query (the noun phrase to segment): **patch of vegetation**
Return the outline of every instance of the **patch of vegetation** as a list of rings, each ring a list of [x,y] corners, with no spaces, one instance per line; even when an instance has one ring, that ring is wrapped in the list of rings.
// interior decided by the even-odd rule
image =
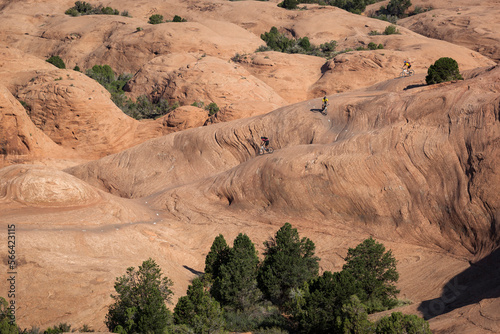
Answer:
[[[433,84],[449,81],[456,80],[463,80],[463,78],[459,71],[459,67],[457,62],[453,59],[448,57],[444,57],[437,60],[434,64],[429,67],[426,78],[426,82],[428,85]]]
[[[212,102],[207,105],[205,105],[203,101],[196,101],[191,104],[191,105],[199,108],[205,109],[209,114],[209,116],[211,116],[215,114],[219,111],[219,108],[215,102]]]
[[[102,5],[96,6],[91,5],[91,4],[84,1],[76,1],[74,6],[65,11],[66,15],[74,16],[87,15],[120,15],[119,10],[108,7],[103,7]],[[120,14],[123,16],[129,16],[128,11],[124,11]]]
[[[434,9],[432,5],[428,7],[415,6],[413,11],[407,15],[410,16],[416,15],[430,11]]]
[[[61,69],[65,69],[66,67],[65,63],[64,62],[59,56],[55,55],[56,56],[52,56],[45,61]]]
[[[171,312],[167,309],[166,304],[170,302],[173,294],[170,288],[173,284],[169,277],[164,277],[160,268],[153,259],[150,258],[142,263],[137,270],[133,267],[128,268],[125,275],[117,278],[114,286],[116,294],[110,296],[114,299],[114,303],[109,307],[105,323],[109,330],[118,333],[148,333],[148,332],[161,334],[168,325],[172,323],[173,318]]]
[[[401,34],[395,25],[390,25],[386,27],[384,31],[384,35]]]
[[[163,19],[164,21],[163,15],[159,14],[154,14],[150,16],[149,19],[148,23],[151,24],[159,24],[164,22]]]
[[[332,41],[322,44],[318,47],[310,43],[309,38],[305,37],[297,39],[289,39],[283,34],[278,32],[277,27],[272,27],[268,33],[261,34],[261,39],[265,41],[267,46],[261,46],[255,51],[259,52],[266,51],[275,51],[287,53],[297,53],[318,56],[328,58],[332,57],[335,53],[335,49],[337,45],[337,41]]]
[[[187,20],[186,19],[181,17],[177,15],[176,14],[173,18],[172,22],[187,22]]]

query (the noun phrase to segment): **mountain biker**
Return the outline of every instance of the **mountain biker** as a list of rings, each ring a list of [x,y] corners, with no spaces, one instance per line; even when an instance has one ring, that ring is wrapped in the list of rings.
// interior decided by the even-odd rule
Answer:
[[[323,111],[326,107],[328,103],[328,99],[326,95],[325,95],[322,100],[322,109]]]
[[[263,136],[262,138],[261,136],[262,145],[266,147],[264,148],[267,148],[269,144],[269,139],[267,137]]]
[[[403,67],[402,68],[405,72],[409,72],[409,71],[411,67],[411,63],[409,61],[405,60],[404,63]]]

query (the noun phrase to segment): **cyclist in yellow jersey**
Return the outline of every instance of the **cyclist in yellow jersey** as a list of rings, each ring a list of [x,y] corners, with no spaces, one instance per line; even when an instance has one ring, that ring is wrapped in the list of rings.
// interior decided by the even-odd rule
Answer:
[[[328,103],[328,99],[326,95],[325,95],[323,99],[322,100],[322,109],[323,111],[326,107]]]

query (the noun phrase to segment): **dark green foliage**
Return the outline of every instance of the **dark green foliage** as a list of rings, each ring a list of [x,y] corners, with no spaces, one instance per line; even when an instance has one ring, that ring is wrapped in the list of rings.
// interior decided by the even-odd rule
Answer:
[[[126,114],[136,119],[155,119],[162,116],[167,114],[178,107],[177,103],[170,104],[166,99],[160,99],[155,102],[151,101],[146,95],[142,95],[137,98],[135,103],[127,99],[124,103],[121,108]]]
[[[342,315],[338,319],[336,326],[339,333],[372,334],[374,325],[368,319],[365,306],[364,306],[356,295],[352,295],[349,301],[342,306]]]
[[[370,42],[368,45],[368,49],[373,50],[377,49],[377,44],[373,43],[375,42]]]
[[[386,8],[386,13],[383,14],[393,15],[399,18],[403,17],[404,16],[407,9],[412,5],[410,0],[390,0]]]
[[[154,15],[150,16],[148,23],[153,24],[158,24],[163,23],[163,19],[164,19],[162,15],[158,14],[152,14]]]
[[[391,250],[385,252],[385,247],[371,238],[369,238],[355,248],[350,248],[345,259],[347,263],[343,266],[343,270],[351,274],[365,293],[365,296],[358,295],[361,301],[368,306],[368,313],[379,311],[393,307],[397,304],[396,296],[399,292],[394,284],[398,281],[399,275],[396,270],[396,261],[392,254]]]
[[[384,31],[384,35],[400,34],[399,33],[399,32],[395,25],[389,25],[391,26],[387,26]]]
[[[259,261],[255,247],[253,243],[246,234],[240,234],[235,238],[233,247],[230,250],[226,261],[220,266],[218,275],[214,277],[214,283],[211,290],[211,294],[224,306],[229,306],[237,310],[245,310],[255,305],[260,301],[262,294],[257,287],[257,273]]]
[[[444,57],[437,60],[434,64],[429,67],[426,78],[426,83],[430,85],[443,82],[455,80],[464,80],[459,71],[458,63],[453,59],[448,57]]]
[[[283,34],[279,33],[277,27],[272,27],[270,31],[263,34],[261,34],[261,39],[265,41],[267,46],[265,47],[261,47],[256,51],[268,51],[270,50],[287,53],[297,53],[306,54],[323,57],[331,57],[334,53],[337,44],[336,41],[332,41],[322,44],[318,47],[310,43],[308,36],[297,39],[289,39]]]
[[[3,334],[18,334],[18,328],[14,320],[16,319],[12,318],[8,308],[9,304],[5,298],[1,297],[0,298],[0,333]]]
[[[289,223],[285,223],[285,225],[277,231],[275,237],[264,243],[265,249],[265,258],[259,272],[258,279],[259,287],[266,297],[274,304],[282,308],[286,309],[291,301],[290,293],[295,289],[299,289],[304,283],[318,275],[319,262],[319,258],[314,255],[315,249],[314,243],[309,239],[304,237],[300,239],[297,230],[293,228]]]
[[[205,109],[209,112],[209,116],[211,116],[215,114],[219,111],[219,108],[215,102],[211,102]]]
[[[214,239],[210,250],[206,257],[205,262],[205,274],[209,274],[214,279],[219,276],[220,267],[228,261],[230,249],[221,233]]]
[[[302,330],[308,333],[329,333],[333,331],[336,325],[337,317],[342,316],[342,306],[349,301],[352,295],[359,294],[364,294],[360,286],[351,274],[345,271],[333,273],[326,271],[323,275],[312,280],[309,284],[308,289],[304,288],[304,299],[303,306],[299,307],[294,310],[294,317]]]
[[[52,56],[46,60],[49,63],[61,69],[65,69],[66,67],[64,62],[60,57],[56,55],[57,56]]]
[[[74,6],[65,11],[65,14],[73,16],[86,15],[118,15],[121,13],[116,9],[109,7],[102,7],[101,5],[96,7],[93,6],[89,3],[80,1],[76,1]],[[128,11],[127,14],[128,17]]]
[[[430,334],[432,333],[429,328],[429,324],[423,319],[415,315],[405,315],[400,312],[395,312],[388,316],[384,317],[377,322],[376,327],[375,334],[398,334],[402,333],[415,334]]]
[[[66,323],[60,323],[59,325],[52,327],[47,328],[44,332],[44,334],[57,334],[71,331],[71,325],[69,325]]]
[[[79,71],[81,71],[78,65],[74,65],[76,66],[72,69],[75,71],[81,72]]]
[[[173,22],[187,22],[187,20],[177,15],[176,14],[173,18]]]
[[[138,270],[133,267],[128,268],[126,274],[116,279],[114,287],[117,294],[111,296],[115,302],[109,308],[105,323],[109,330],[122,333],[163,333],[163,331],[171,321],[172,316],[170,311],[166,308],[166,302],[170,302],[172,294],[170,288],[173,284],[171,280],[163,276],[161,270],[154,260],[148,259],[142,263]]]
[[[205,289],[203,281],[199,278],[195,278],[192,283],[188,288],[187,295],[180,298],[174,310],[174,320],[176,324],[182,324],[190,326],[194,331],[196,333],[213,333],[220,329],[223,329],[225,324],[223,312],[219,304]]]
[[[265,328],[281,328],[282,331],[290,327],[290,321],[281,313],[277,307],[266,305],[260,305],[244,311],[236,310],[225,310],[226,330],[232,332],[250,332],[254,333],[265,332]]]
[[[109,65],[95,65],[92,67],[93,68],[86,71],[86,75],[93,79],[97,81],[102,85],[107,88],[114,80],[115,82],[115,75],[112,69]]]
[[[279,8],[280,7],[291,10],[297,8],[298,2],[297,0],[285,0],[278,4]]]

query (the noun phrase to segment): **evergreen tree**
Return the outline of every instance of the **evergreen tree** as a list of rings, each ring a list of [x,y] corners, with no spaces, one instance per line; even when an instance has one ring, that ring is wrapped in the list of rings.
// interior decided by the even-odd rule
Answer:
[[[211,291],[212,295],[224,306],[228,305],[240,310],[245,310],[254,305],[260,300],[262,294],[257,286],[257,273],[259,261],[255,247],[253,243],[247,235],[241,233],[235,238],[233,248],[229,250],[228,258],[226,263],[221,265],[219,273],[215,278]]]
[[[206,291],[203,281],[199,278],[195,278],[192,283],[188,288],[187,295],[180,298],[174,309],[174,320],[176,324],[189,326],[195,331],[193,332],[203,334],[206,333],[213,333],[224,328],[225,323],[223,313],[219,303]]]
[[[299,325],[305,332],[312,333],[334,333],[336,326],[337,318],[342,316],[342,306],[350,301],[351,296],[361,292],[360,286],[351,274],[345,271],[333,273],[326,271],[323,275],[312,280],[309,284],[305,292],[304,305],[294,313],[294,319],[298,321]]]
[[[228,259],[229,251],[229,247],[226,242],[223,235],[219,234],[214,240],[209,253],[207,254],[205,262],[205,274],[209,274],[213,280],[218,276],[221,265],[226,263]]]
[[[392,254],[391,250],[385,252],[385,247],[371,238],[365,240],[354,249],[350,248],[345,259],[346,263],[342,268],[351,274],[359,283],[362,290],[367,294],[364,296],[358,295],[363,303],[368,302],[369,310],[368,312],[377,311],[393,307],[397,304],[396,296],[399,292],[394,285],[399,279],[399,275],[396,270],[396,261]]]
[[[171,280],[166,277],[162,277],[161,270],[154,260],[149,259],[144,261],[137,271],[132,267],[128,268],[126,274],[116,279],[115,284],[116,295],[110,295],[116,301],[109,308],[105,323],[110,331],[116,331],[122,333],[162,333],[171,320],[171,313],[167,308],[165,303],[171,301],[172,292],[170,288],[173,284]]]
[[[271,240],[264,242],[265,250],[265,258],[258,275],[258,281],[259,287],[266,297],[273,303],[281,308],[287,308],[286,304],[291,301],[290,296],[290,292],[295,289],[299,289],[304,283],[318,275],[319,263],[319,258],[314,256],[315,246],[313,242],[307,238],[300,239],[297,230],[293,228],[289,223],[285,223]]]

